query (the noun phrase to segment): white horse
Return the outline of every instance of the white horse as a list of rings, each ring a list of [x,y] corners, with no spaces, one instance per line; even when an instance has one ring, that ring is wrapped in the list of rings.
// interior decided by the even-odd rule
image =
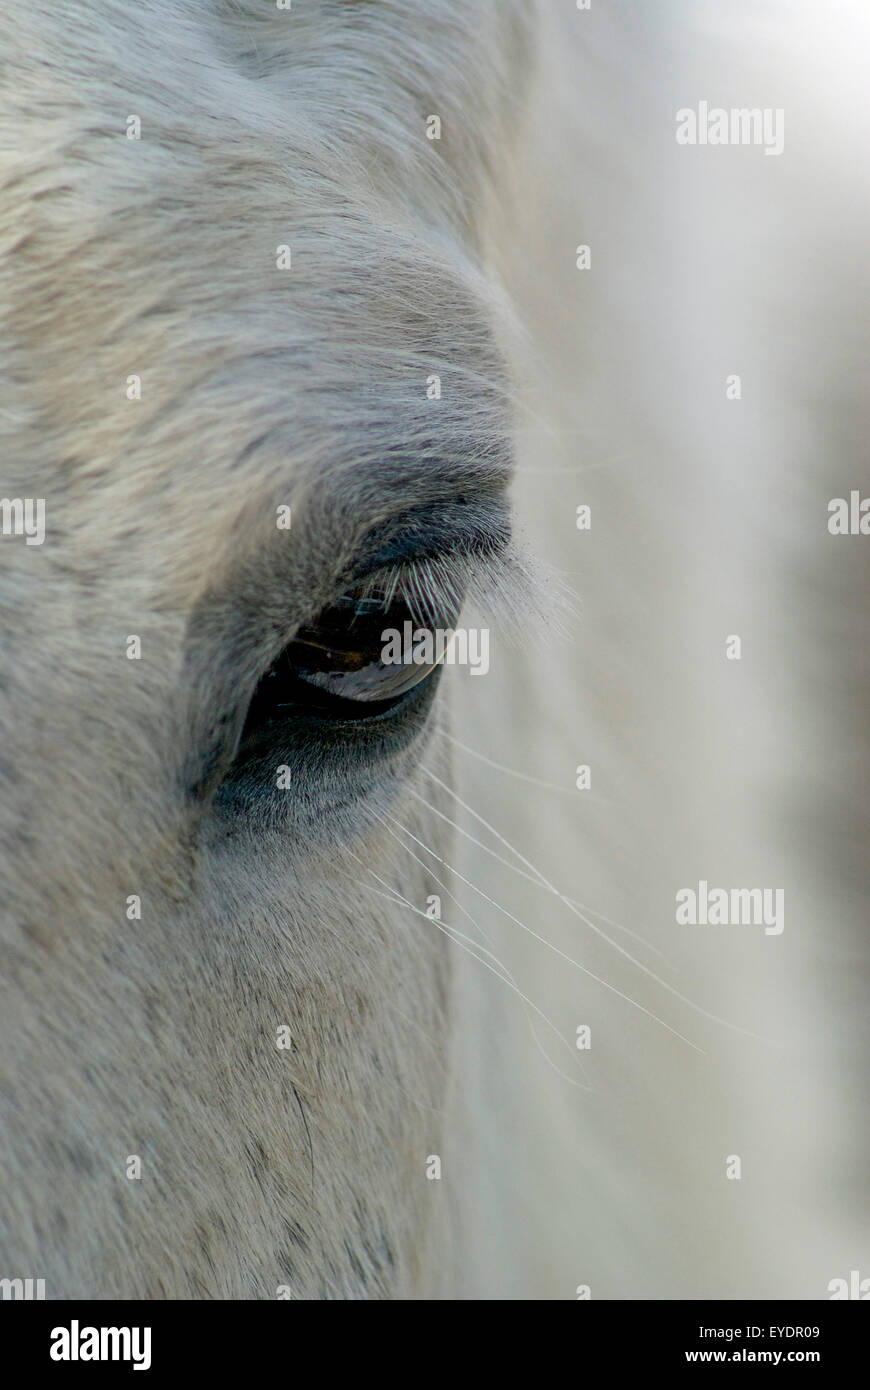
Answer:
[[[0,282],[2,869],[0,1277],[45,1279],[47,1297],[264,1298],[818,1296],[863,1258],[851,1204],[861,1161],[850,1116],[857,1066],[854,817],[856,657],[846,605],[862,542],[828,535],[826,499],[859,485],[852,303],[867,199],[850,186],[867,126],[845,121],[861,10],[845,4],[835,36],[810,7],[737,6],[724,30],[713,3],[539,8],[507,0],[81,3],[7,0],[0,26]],[[784,153],[678,145],[674,113],[704,102],[785,110]],[[490,670],[382,662],[382,628],[453,628],[465,602],[464,625],[492,631]],[[699,884],[785,889],[785,927],[678,925],[674,894]],[[516,463],[521,544],[512,539],[506,492]],[[45,502],[42,545],[26,535],[26,502]],[[555,563],[558,580],[540,579],[525,551]]]

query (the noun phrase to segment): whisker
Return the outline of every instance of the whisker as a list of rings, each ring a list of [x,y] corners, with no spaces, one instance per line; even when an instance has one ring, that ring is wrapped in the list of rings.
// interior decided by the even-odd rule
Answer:
[[[704,1053],[703,1049],[675,1029],[644,1006],[598,976],[524,923],[502,905],[491,898],[440,856],[435,856],[464,883],[531,936],[573,966],[650,1018],[696,1051]]]
[[[576,795],[574,789],[562,786],[524,773],[493,760],[462,743],[443,728],[435,730],[455,745],[468,755],[495,769],[528,783],[569,796]]]
[[[410,787],[409,791],[431,811],[460,833],[465,838],[512,872],[536,886],[554,894],[569,905],[590,913],[630,937],[670,966],[671,962],[658,948],[634,931],[608,918],[603,914],[576,900],[562,895],[541,876],[535,877],[522,869],[473,836],[466,830]],[[617,950],[622,949],[591,922],[586,924]],[[644,968],[639,962],[633,961],[640,969]]]
[[[377,816],[405,851],[410,854],[443,889],[471,923],[475,930],[487,940],[491,939],[488,934],[452,892],[424,861],[399,839],[386,823],[385,817]],[[558,1075],[569,1081],[552,1060],[541,1043],[535,1031],[532,1019],[525,1009],[527,1020],[535,1042],[541,1054]],[[418,843],[426,852],[434,857],[439,858],[435,851],[424,844],[406,827],[392,817],[389,817],[400,830]],[[560,1042],[570,1049],[570,1045],[547,1016],[542,1014]],[[511,985],[516,985],[514,976],[500,959],[498,963]],[[571,1049],[572,1059],[575,1052]]]
[[[691,1000],[636,959],[610,938],[581,912],[574,901],[563,894],[513,846],[481,816],[463,801],[456,792],[445,783],[430,769],[423,767],[424,771],[444,790],[448,792],[462,807],[492,833],[536,875],[541,885],[545,887],[564,903],[575,916],[651,979],[701,1016],[728,1029],[758,1041],[770,1042],[766,1038],[716,1015]],[[638,1003],[603,981],[599,981],[645,1013],[691,1046],[697,1047],[662,1020]],[[462,828],[454,823],[418,793],[408,789],[433,811],[455,826],[460,833],[465,834]],[[548,942],[552,950],[559,950]]]
[[[373,815],[396,840],[404,850],[408,853],[424,868],[426,872],[433,880],[448,896],[483,938],[487,941],[491,939],[488,932],[479,924],[451,890],[418,855],[400,840],[396,834],[387,823],[387,817],[372,811]],[[389,817],[404,833],[416,839],[409,830],[393,818]],[[429,854],[436,858],[437,854],[421,841],[415,841]]]
[[[425,920],[434,925],[456,944],[509,988],[553,1031],[560,1042],[567,1048],[571,1046],[547,1016],[513,981],[509,972],[502,974],[481,957],[489,956],[502,970],[506,969],[494,954],[468,937],[458,929],[440,920],[429,916],[382,879],[358,856],[347,850],[388,892],[384,892],[365,884],[356,885],[396,904],[400,903]],[[562,1079],[579,1089],[593,1091],[592,1087],[579,1082],[563,1073],[546,1053],[535,1036],[536,1044],[547,1062]]]

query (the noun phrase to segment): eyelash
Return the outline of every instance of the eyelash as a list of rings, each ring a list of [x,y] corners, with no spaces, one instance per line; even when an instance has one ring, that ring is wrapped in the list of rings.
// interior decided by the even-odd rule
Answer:
[[[471,578],[471,567],[455,559],[443,560],[434,557],[396,565],[374,572],[343,596],[344,600],[366,606],[357,611],[371,611],[372,605],[388,608],[399,599],[406,604],[415,621],[421,625],[433,624],[445,614],[454,611],[458,614],[466,595]]]
[[[512,542],[506,549],[496,548],[489,552],[473,551],[400,563],[375,571],[345,593],[345,601],[379,602],[386,608],[397,598],[405,602],[419,627],[443,626],[443,615],[471,606],[489,622],[497,624],[506,640],[519,641],[566,634],[568,618],[577,614],[578,598],[560,574],[530,557]]]

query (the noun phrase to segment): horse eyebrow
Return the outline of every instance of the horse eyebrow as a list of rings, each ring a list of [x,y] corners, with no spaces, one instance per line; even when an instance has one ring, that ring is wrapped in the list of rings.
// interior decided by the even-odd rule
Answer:
[[[469,595],[484,593],[495,568],[501,568],[503,579],[509,568],[512,531],[510,506],[504,496],[485,498],[459,495],[452,504],[422,506],[372,530],[344,576],[345,597],[369,598],[389,604],[396,594],[401,594],[420,623],[435,622],[451,609],[458,613]]]
[[[362,581],[376,571],[430,560],[441,562],[474,557],[483,560],[507,550],[512,534],[510,506],[505,496],[480,496],[461,494],[448,503],[434,503],[415,508],[373,528],[360,547],[354,564],[349,569],[348,576]]]

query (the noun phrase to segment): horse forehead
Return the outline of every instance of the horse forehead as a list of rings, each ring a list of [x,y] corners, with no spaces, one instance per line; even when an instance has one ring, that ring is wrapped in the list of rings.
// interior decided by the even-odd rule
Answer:
[[[274,529],[279,506],[296,510],[301,496],[317,497],[327,518],[330,503],[357,510],[361,524],[377,520],[385,507],[427,499],[452,478],[458,487],[508,471],[502,364],[494,347],[486,299],[465,275],[422,247],[359,225],[353,243],[330,255],[314,241],[284,278],[267,244],[210,262],[184,241],[151,251],[150,275],[128,289],[112,241],[71,250],[69,260],[79,271],[61,279],[49,325],[27,317],[38,273],[26,260],[18,266],[24,299],[13,308],[16,371],[7,382],[8,418],[30,418],[33,428],[16,430],[6,462],[9,491],[46,497],[48,542],[100,567],[109,553],[123,549],[145,578],[151,570],[169,575],[183,589],[198,590],[231,554],[258,543],[255,532],[269,520]],[[316,545],[316,531],[296,528],[293,544]],[[71,351],[73,338],[86,339],[86,350]]]
[[[375,191],[357,156],[323,137],[310,115],[285,109],[279,142],[267,116],[277,83],[244,81],[223,59],[202,70],[205,97],[190,101],[169,57],[142,117],[141,139],[127,139],[123,127],[69,143],[77,99],[59,78],[53,106],[66,139],[55,144],[23,123],[22,175],[4,188],[4,206],[21,235],[0,269],[2,416],[15,424],[3,446],[5,483],[10,495],[45,496],[48,545],[91,574],[112,573],[106,557],[124,554],[144,585],[154,579],[177,596],[196,594],[285,507],[295,507],[300,492],[356,507],[363,524],[402,494],[427,501],[428,487],[507,469],[504,369],[493,341],[491,293],[448,217],[432,232],[412,209],[422,200],[437,218],[432,169],[447,168],[414,123],[408,124],[403,188]],[[39,41],[63,66],[68,38],[43,24]],[[382,141],[387,100],[357,131],[360,140]],[[313,527],[293,534],[296,547],[321,544]],[[108,92],[98,63],[95,93]],[[299,32],[300,43],[314,41],[314,29]]]

